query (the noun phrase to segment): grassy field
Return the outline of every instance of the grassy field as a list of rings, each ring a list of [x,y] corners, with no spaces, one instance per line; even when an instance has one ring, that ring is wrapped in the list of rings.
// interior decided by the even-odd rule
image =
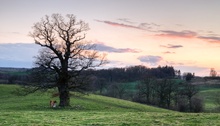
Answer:
[[[203,90],[198,93],[198,95],[204,99],[204,104],[205,112],[219,112],[219,110],[217,110],[219,106],[217,105],[215,101],[216,99],[216,97],[220,97],[220,88],[211,88],[213,89]]]
[[[40,92],[23,97],[24,96],[16,96],[10,93],[18,86],[12,85],[0,85],[0,125],[7,126],[7,125],[24,126],[45,126],[54,125],[58,126],[75,125],[84,125],[88,126],[93,125],[116,125],[125,126],[129,125],[136,126],[141,125],[145,126],[150,125],[150,126],[161,125],[192,125],[190,126],[199,125],[205,125],[203,126],[212,125],[220,125],[220,114],[216,113],[181,113],[158,108],[154,107],[131,102],[97,95],[75,96],[71,98],[71,103],[72,107],[64,108],[66,109],[58,108],[49,108],[49,100],[59,100],[57,99],[51,99],[49,93],[42,93]]]

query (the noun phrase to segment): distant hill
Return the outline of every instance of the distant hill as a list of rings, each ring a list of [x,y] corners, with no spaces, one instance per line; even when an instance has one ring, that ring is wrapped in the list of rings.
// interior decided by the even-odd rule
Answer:
[[[22,84],[27,81],[27,77],[30,72],[30,69],[26,68],[18,68],[4,67],[0,67],[0,84]]]
[[[196,85],[213,85],[220,84],[220,77],[196,77],[192,79],[192,83]]]
[[[0,73],[3,74],[15,75],[19,75],[28,74],[26,72],[31,69],[29,68],[19,68],[5,67],[0,67]]]
[[[29,68],[20,68],[6,67],[0,67],[0,71],[3,72],[20,72],[25,71],[31,69]]]

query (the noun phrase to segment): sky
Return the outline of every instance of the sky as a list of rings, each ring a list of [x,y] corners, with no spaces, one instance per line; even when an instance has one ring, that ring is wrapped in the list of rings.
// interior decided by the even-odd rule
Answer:
[[[209,76],[210,68],[214,68],[220,75],[220,24],[219,26],[220,18],[219,14],[220,10],[220,0],[0,0],[0,67],[17,67],[30,68],[34,66],[34,56],[37,55],[40,48],[28,34],[32,31],[33,24],[40,21],[45,15],[50,15],[54,13],[58,13],[64,16],[67,14],[74,14],[78,20],[82,20],[89,24],[90,30],[87,31],[85,40],[96,44],[97,50],[107,54],[107,58],[109,63],[105,65],[106,68],[119,67],[127,67],[137,65],[143,65],[150,68],[155,67],[169,65],[182,72],[191,72],[198,76]]]

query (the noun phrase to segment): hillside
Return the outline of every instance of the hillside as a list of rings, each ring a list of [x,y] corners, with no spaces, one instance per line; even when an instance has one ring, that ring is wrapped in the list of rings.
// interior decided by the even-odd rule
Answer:
[[[202,113],[198,114],[186,113],[181,113],[158,108],[117,99],[95,95],[72,97],[71,102],[72,107],[67,108],[63,109],[57,108],[54,109],[49,107],[50,93],[42,93],[40,92],[23,97],[24,96],[16,96],[10,93],[15,89],[19,87],[15,85],[0,85],[0,98],[1,102],[0,107],[0,125],[14,125],[21,126],[28,125],[26,126],[33,125],[38,126],[45,125],[56,125],[60,126],[67,125],[128,125],[144,125],[142,126],[151,125],[212,125],[216,125],[220,124],[220,119],[219,121],[220,114],[212,113]]]
[[[67,108],[76,111],[118,111],[124,111],[145,112],[170,112],[167,110],[163,109],[149,106],[132,102],[124,100],[102,96],[90,94],[91,95],[82,95],[72,96],[71,99],[71,103],[72,107]],[[58,98],[51,98],[51,93],[49,92],[44,93],[40,92],[39,92],[25,96],[17,96],[11,93],[12,92],[19,87],[15,85],[0,85],[0,100],[1,98],[0,110],[7,110],[7,111],[19,109],[20,110],[42,110],[42,108],[45,110],[52,110],[49,106],[49,101],[52,100],[57,100],[58,102]]]

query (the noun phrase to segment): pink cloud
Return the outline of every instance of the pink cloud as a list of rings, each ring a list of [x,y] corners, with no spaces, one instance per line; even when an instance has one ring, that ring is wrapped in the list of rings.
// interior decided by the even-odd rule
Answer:
[[[169,48],[182,48],[184,46],[180,45],[166,44],[168,45],[160,45],[160,47]]]
[[[220,45],[220,37],[218,35],[206,36],[199,36],[198,33],[197,33],[193,31],[185,30],[178,32],[180,31],[164,30],[160,30],[162,31],[158,31],[163,33],[155,35],[161,37],[176,38],[193,38],[205,41],[211,43],[219,43]],[[181,47],[181,45],[171,46],[173,45],[164,46],[162,45],[161,47],[173,48],[177,48]]]
[[[181,32],[176,31],[166,30],[163,30],[159,32],[162,32],[162,34],[155,35],[158,36],[163,37],[178,38],[195,38],[197,35],[197,33],[192,31],[187,30],[179,31]]]
[[[100,22],[113,26],[118,27],[131,28],[141,30],[147,30],[146,27],[145,27],[141,25],[137,26],[131,25],[120,23],[109,21],[96,20],[94,21]]]
[[[220,37],[212,36],[200,36],[197,38],[203,40],[213,43],[219,43],[220,45]]]
[[[175,52],[165,51],[167,52],[162,52],[165,54],[175,54]]]
[[[136,22],[133,22],[126,18],[119,18],[118,20],[126,23],[133,24]]]

